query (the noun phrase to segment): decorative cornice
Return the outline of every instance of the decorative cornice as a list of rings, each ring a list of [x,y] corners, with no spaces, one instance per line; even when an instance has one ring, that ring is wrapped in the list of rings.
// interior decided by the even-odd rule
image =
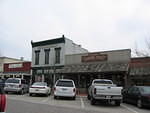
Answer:
[[[53,44],[65,43],[65,37],[63,35],[61,38],[51,39],[52,40],[47,40],[36,42],[31,41],[32,48],[35,47],[48,45]]]

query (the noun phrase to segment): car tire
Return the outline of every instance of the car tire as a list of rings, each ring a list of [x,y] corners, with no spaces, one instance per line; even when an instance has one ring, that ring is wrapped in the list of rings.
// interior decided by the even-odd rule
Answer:
[[[23,95],[24,94],[24,90],[23,88],[20,92],[20,95]]]
[[[57,99],[57,96],[54,95],[54,99]]]
[[[143,107],[141,99],[140,98],[137,102],[137,106],[138,108],[142,108]]]
[[[75,96],[71,99],[76,100],[76,96]]]
[[[5,90],[5,94],[8,94],[7,90],[6,92]]]
[[[120,106],[121,102],[119,101],[115,101],[115,105],[118,106]]]
[[[89,94],[87,96],[88,101],[89,100],[91,99],[91,98]]]
[[[96,101],[92,96],[91,99],[91,105],[95,105]]]
[[[47,97],[50,95],[48,93],[44,95]]]
[[[32,93],[29,93],[29,96],[32,96]]]

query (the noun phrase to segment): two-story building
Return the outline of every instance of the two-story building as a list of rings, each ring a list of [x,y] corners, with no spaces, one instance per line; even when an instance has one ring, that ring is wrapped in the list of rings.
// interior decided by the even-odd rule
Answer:
[[[69,39],[64,37],[64,34],[61,38],[51,39],[52,40],[47,40],[36,42],[31,41],[32,49],[32,72],[33,72],[32,76],[32,80],[33,82],[38,81],[43,81],[48,82],[46,83],[53,85],[56,80],[58,76],[55,76],[55,74],[56,70],[61,69],[65,64],[65,56],[70,54],[87,53],[89,52],[85,49],[80,46],[82,45],[78,45],[76,44],[71,40]]]

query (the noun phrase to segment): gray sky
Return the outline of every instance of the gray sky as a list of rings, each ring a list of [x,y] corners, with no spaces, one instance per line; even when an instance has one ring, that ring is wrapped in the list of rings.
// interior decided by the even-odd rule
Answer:
[[[135,49],[135,43],[137,43],[139,47],[144,49],[145,42],[145,38],[149,37],[150,33],[150,0],[0,0],[0,53],[4,56],[12,57],[17,58],[23,57],[27,60],[31,60],[31,40],[36,41],[45,40],[62,37],[62,33],[68,38],[74,41],[75,43],[80,44],[85,48],[92,52],[99,51],[103,51],[121,49]]]

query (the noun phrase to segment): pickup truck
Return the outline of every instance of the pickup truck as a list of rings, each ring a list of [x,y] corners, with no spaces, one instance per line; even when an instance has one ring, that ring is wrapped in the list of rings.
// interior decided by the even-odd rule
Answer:
[[[91,105],[93,105],[97,102],[95,101],[102,101],[109,102],[114,101],[116,106],[120,106],[120,104],[122,100],[122,87],[118,87],[114,84],[113,83],[111,80],[105,79],[94,79],[92,82],[92,83],[88,89],[88,94],[87,98],[91,101]]]

